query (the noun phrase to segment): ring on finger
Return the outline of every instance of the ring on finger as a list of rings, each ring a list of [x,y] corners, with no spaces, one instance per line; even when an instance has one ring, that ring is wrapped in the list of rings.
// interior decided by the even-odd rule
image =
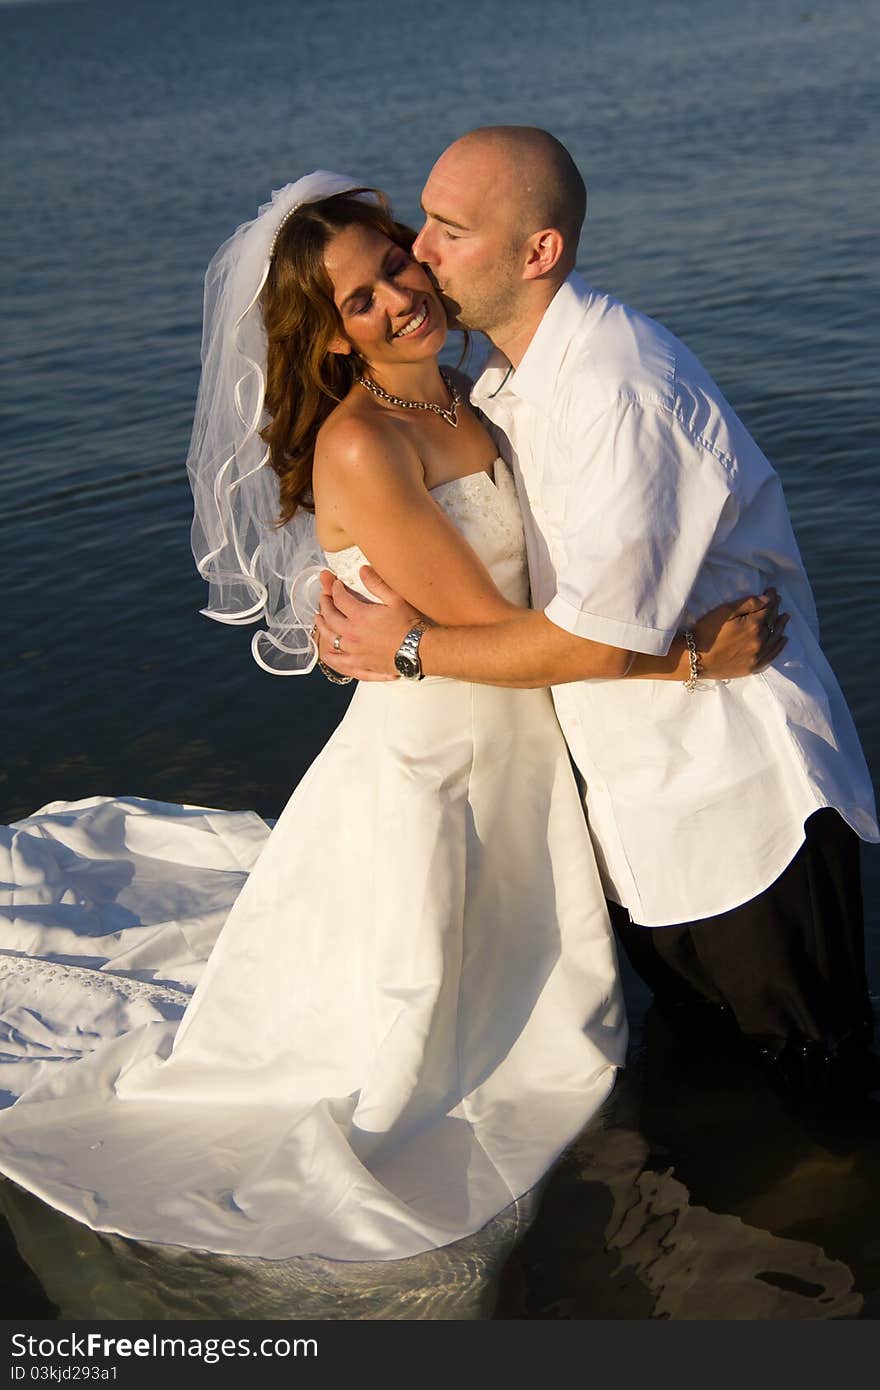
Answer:
[[[332,645],[333,652],[339,653],[341,650],[341,644],[342,640],[338,633],[334,638]]]

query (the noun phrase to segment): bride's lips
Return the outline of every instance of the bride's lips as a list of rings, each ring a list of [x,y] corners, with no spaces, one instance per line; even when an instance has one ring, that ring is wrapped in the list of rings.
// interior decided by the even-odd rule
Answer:
[[[417,327],[408,332],[399,329],[392,334],[394,340],[413,340],[423,337],[432,330],[432,307],[429,299],[426,295],[417,309],[408,318],[402,329],[407,330],[410,324],[418,320],[420,316],[425,315]]]

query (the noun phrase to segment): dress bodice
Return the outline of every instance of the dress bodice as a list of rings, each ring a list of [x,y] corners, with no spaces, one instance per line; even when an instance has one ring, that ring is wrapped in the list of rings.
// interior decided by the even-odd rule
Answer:
[[[486,566],[500,592],[512,602],[522,605],[528,604],[528,576],[522,519],[512,476],[506,463],[499,457],[493,465],[493,476],[480,472],[452,479],[431,489],[431,494]],[[360,579],[360,567],[371,562],[359,547],[351,546],[339,551],[325,551],[325,557],[329,568],[350,588],[369,598],[373,598]]]

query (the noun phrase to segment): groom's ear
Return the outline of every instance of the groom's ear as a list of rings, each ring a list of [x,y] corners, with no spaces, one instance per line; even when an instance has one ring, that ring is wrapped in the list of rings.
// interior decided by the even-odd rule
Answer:
[[[526,261],[522,277],[529,280],[541,278],[551,272],[563,257],[565,247],[563,235],[556,229],[548,228],[532,235],[528,240],[526,250]]]

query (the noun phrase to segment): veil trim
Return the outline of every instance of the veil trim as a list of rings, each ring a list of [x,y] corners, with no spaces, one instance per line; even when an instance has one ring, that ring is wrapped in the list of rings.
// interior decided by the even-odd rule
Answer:
[[[200,381],[187,466],[194,499],[192,546],[197,569],[210,588],[203,616],[231,626],[264,623],[250,645],[255,662],[264,670],[277,675],[305,675],[315,667],[318,652],[310,633],[321,592],[316,578],[323,563],[312,514],[301,511],[281,528],[276,523],[279,502],[276,478],[269,464],[270,452],[258,434],[265,415],[266,337],[259,305],[278,237],[287,220],[302,205],[347,192],[373,200],[363,181],[320,169],[274,192],[255,219],[239,227],[214,255],[206,272]]]

